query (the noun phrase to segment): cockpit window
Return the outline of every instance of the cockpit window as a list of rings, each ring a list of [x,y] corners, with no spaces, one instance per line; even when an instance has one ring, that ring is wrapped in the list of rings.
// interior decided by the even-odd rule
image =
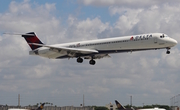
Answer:
[[[165,33],[164,36],[164,37],[168,37]]]
[[[161,34],[163,35],[160,35],[160,38],[169,37],[165,34]]]

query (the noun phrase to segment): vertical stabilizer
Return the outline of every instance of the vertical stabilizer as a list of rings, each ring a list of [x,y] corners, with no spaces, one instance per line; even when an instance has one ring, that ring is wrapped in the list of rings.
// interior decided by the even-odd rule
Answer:
[[[40,105],[36,110],[42,110],[44,107],[45,103],[44,103]]]
[[[30,43],[43,44],[39,39],[34,32],[28,32],[30,33],[23,34],[22,37],[24,37],[31,49],[34,50],[40,47],[42,46],[33,45]]]
[[[127,109],[116,100],[115,101],[116,105],[118,110],[124,110]]]

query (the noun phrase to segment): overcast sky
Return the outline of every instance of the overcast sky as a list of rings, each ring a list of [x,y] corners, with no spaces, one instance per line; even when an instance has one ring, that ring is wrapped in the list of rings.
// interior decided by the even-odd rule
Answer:
[[[6,32],[25,33],[34,31],[36,33],[43,43],[48,44],[60,43],[105,38],[110,38],[118,36],[140,34],[144,33],[163,32],[180,42],[179,36],[180,34],[180,0],[175,0],[171,1],[167,0],[132,0],[49,0],[0,0],[0,85],[0,104],[17,105],[18,103],[18,93],[21,97],[21,105],[32,105],[41,102],[49,102],[59,106],[79,106],[83,101],[83,93],[85,96],[85,105],[99,105],[103,106],[111,102],[114,103],[115,99],[119,100],[123,105],[130,104],[130,95],[133,99],[133,105],[139,106],[152,104],[165,104],[170,105],[170,98],[180,93],[180,46],[179,44],[170,50],[171,54],[166,56],[166,50],[156,50],[129,53],[111,54],[111,58],[104,58],[97,61],[96,66],[89,65],[89,60],[84,61],[82,64],[77,63],[75,58],[71,59],[56,60],[43,58],[36,56],[30,56],[29,51],[30,49],[25,40],[20,36],[12,36],[2,34]]]

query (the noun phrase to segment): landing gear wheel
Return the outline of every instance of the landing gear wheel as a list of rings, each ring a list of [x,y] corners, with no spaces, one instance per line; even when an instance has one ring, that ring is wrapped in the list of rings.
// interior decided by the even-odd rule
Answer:
[[[93,59],[89,61],[89,64],[94,65],[95,65],[96,61],[95,63],[95,59],[94,61]]]
[[[168,51],[172,48],[167,47],[166,50],[167,48],[166,54],[170,54],[170,51]]]
[[[170,54],[170,52],[171,51],[167,50],[166,54]]]
[[[83,59],[79,57],[78,59],[77,57],[77,62],[80,63],[84,62],[83,61]]]

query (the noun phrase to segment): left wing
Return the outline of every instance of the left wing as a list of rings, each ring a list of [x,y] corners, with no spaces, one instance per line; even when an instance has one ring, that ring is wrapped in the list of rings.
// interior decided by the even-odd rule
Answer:
[[[55,51],[62,52],[60,51],[69,53],[73,54],[71,53],[78,54],[88,54],[95,53],[99,53],[97,50],[89,49],[73,48],[64,47],[60,47],[49,45],[40,44],[34,43],[29,43],[30,45],[34,45],[43,47],[47,47],[51,49],[53,51],[54,50]]]

